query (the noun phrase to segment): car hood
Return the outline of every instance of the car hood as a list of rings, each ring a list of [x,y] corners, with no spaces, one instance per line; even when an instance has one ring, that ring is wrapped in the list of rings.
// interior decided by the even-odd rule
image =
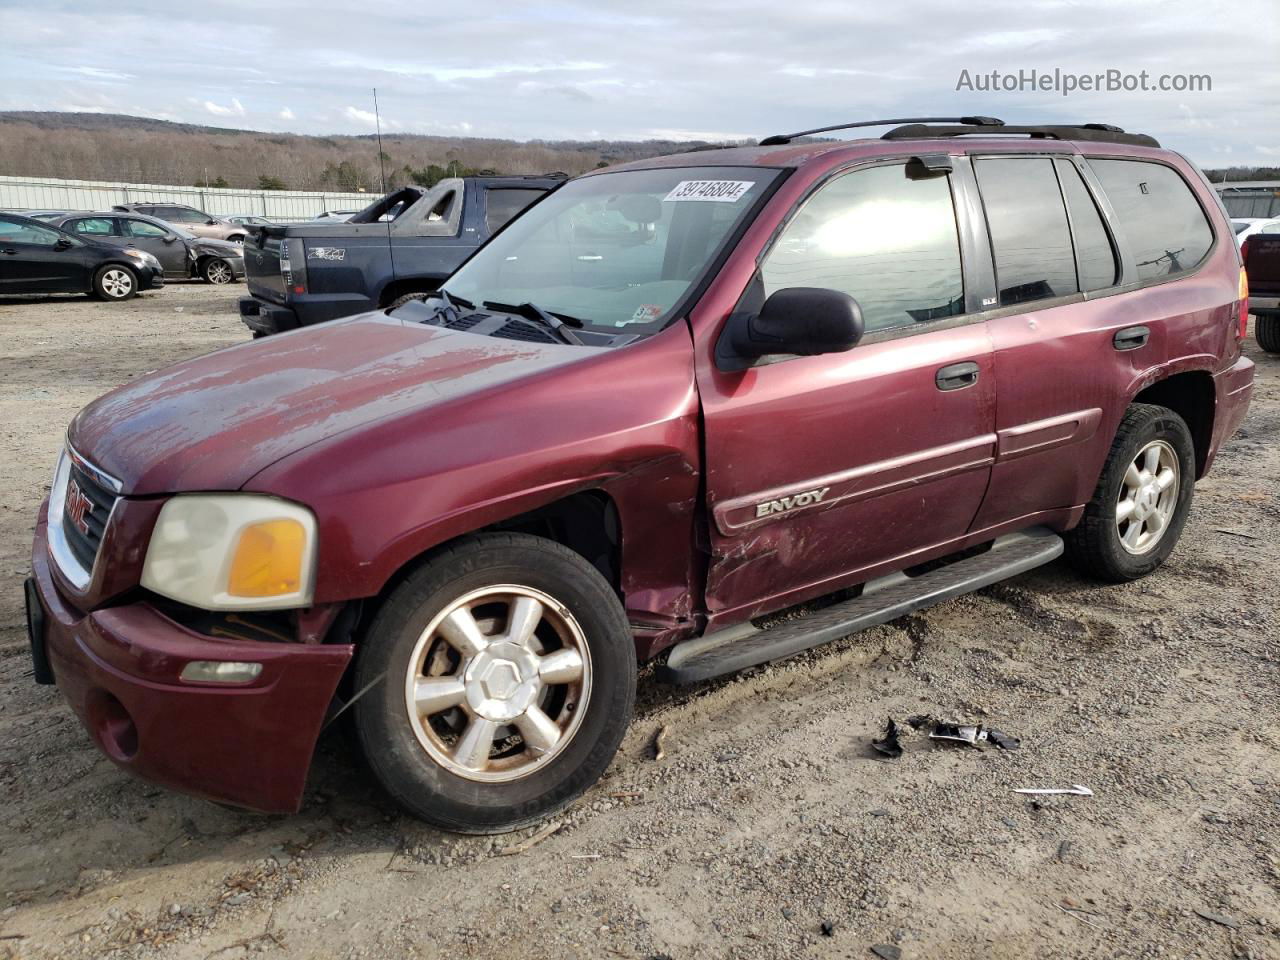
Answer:
[[[236,489],[277,460],[344,432],[405,413],[445,404],[599,354],[601,349],[497,339],[398,319],[379,312],[361,315],[233,347],[150,373],[99,398],[74,417],[67,438],[79,454],[121,481],[126,496]]]

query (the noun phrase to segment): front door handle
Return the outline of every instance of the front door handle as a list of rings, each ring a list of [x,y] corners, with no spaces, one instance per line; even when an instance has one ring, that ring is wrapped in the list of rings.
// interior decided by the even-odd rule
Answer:
[[[11,248],[5,248],[3,251],[4,254],[9,255],[16,255],[18,250]]]
[[[961,362],[940,368],[935,374],[935,383],[939,390],[948,391],[962,389],[972,386],[978,381],[980,368],[976,362]]]
[[[1134,326],[1119,330],[1114,334],[1113,345],[1116,350],[1124,351],[1136,349],[1143,346],[1149,341],[1150,331],[1147,326]]]

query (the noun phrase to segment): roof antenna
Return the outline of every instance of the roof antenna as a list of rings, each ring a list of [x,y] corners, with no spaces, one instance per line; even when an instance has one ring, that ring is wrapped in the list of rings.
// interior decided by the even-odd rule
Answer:
[[[381,135],[380,118],[377,96],[377,89],[372,87],[375,118],[381,186],[382,194],[385,200],[387,193],[387,185],[385,169],[385,154],[383,150]],[[392,239],[392,218],[388,217],[386,229],[387,233],[388,251],[390,258],[393,282],[397,277],[393,244]]]

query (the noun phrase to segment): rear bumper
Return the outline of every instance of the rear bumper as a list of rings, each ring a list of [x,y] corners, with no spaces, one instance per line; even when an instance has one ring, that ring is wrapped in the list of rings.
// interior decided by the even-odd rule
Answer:
[[[294,812],[300,805],[308,769],[325,713],[353,652],[352,646],[230,641],[199,635],[173,622],[144,601],[82,614],[61,598],[50,573],[45,523],[36,529],[28,602],[37,605],[28,618],[31,629],[44,632],[32,641],[38,672],[42,652],[55,682],[101,751],[120,767],[136,775],[176,790],[265,812]],[[178,678],[184,666],[192,660],[261,662],[263,672],[251,683],[231,685],[189,683]]]
[[[1274,296],[1258,296],[1251,293],[1249,299],[1249,310],[1251,314],[1257,314],[1272,315],[1276,313],[1280,313],[1280,297]]]
[[[300,324],[294,311],[289,308],[264,302],[252,297],[242,297],[239,301],[239,311],[242,322],[256,333],[267,335],[297,329]]]

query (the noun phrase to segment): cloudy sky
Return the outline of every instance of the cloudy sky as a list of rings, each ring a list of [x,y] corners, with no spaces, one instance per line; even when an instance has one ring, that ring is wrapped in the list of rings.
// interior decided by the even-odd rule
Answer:
[[[919,0],[909,3],[659,0],[474,3],[218,0],[104,4],[95,0],[0,0],[0,108],[122,113],[240,128],[318,133],[361,133],[373,130],[371,87],[378,87],[384,130],[525,139],[742,138],[860,118],[981,113],[1018,121],[1103,121],[1152,134],[1207,166],[1280,162],[1280,4],[1277,0],[1041,0]],[[976,88],[981,74],[1057,70],[1087,75],[1104,73],[1209,75],[1210,91],[1085,92],[956,90],[965,70]]]

